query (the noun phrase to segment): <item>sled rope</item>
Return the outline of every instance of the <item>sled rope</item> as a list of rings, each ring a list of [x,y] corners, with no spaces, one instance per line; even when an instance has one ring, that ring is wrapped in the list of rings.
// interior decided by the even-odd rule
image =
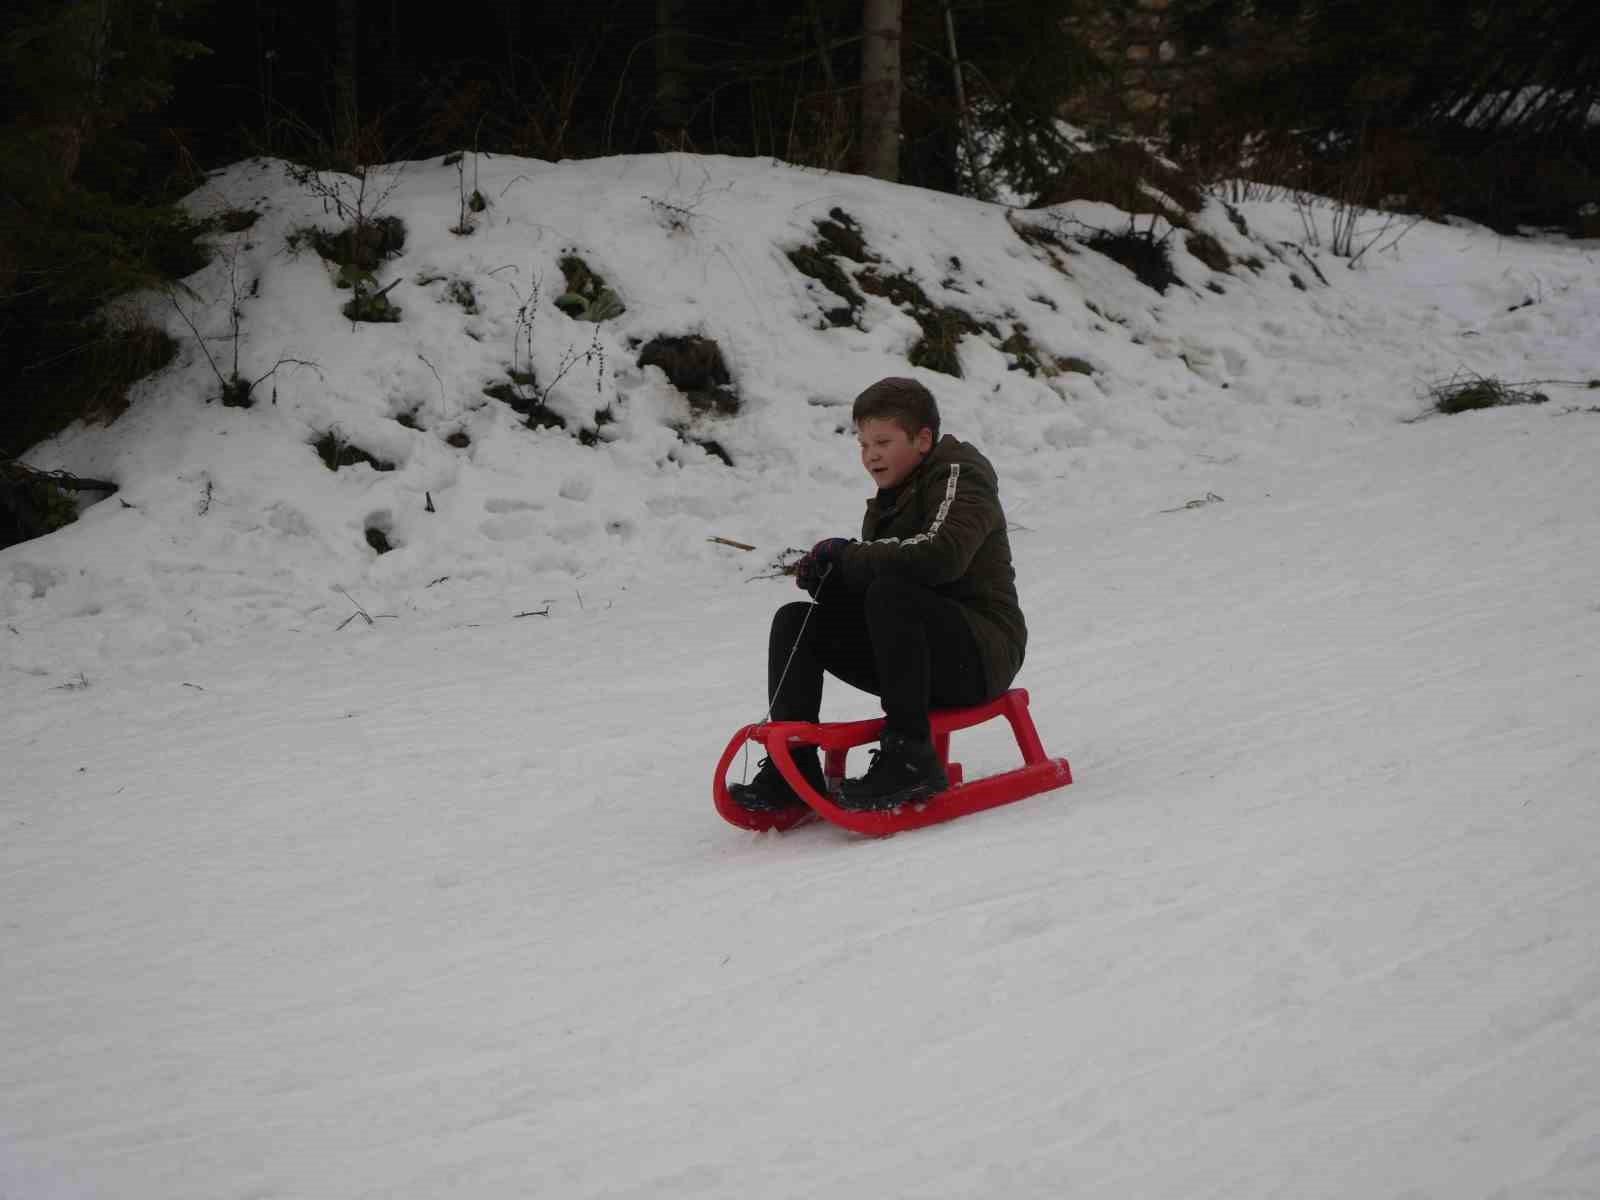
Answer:
[[[819,595],[826,580],[834,568],[830,563],[824,570],[822,577],[818,582],[817,591],[812,598],[799,632],[792,647],[769,702],[769,706],[763,719],[763,723],[770,721],[776,696],[781,690],[812,614],[818,605],[817,595]]]
[[[762,720],[763,724],[770,722],[777,694],[780,694],[795,655],[803,638],[811,616],[818,604],[818,596],[833,570],[833,563],[826,566],[808,607],[800,629],[788,656],[784,667],[769,699],[769,706]],[[745,743],[741,763],[741,773],[747,781],[748,775],[749,742]]]

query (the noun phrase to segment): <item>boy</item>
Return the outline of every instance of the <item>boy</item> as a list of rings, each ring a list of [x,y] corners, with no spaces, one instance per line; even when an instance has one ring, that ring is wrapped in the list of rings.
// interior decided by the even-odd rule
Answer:
[[[797,563],[796,579],[816,603],[788,603],[774,615],[770,634],[768,684],[773,720],[818,721],[825,672],[881,697],[887,721],[867,774],[844,782],[836,802],[845,808],[882,809],[934,795],[949,785],[930,739],[929,708],[976,705],[1004,693],[1022,664],[1027,634],[1015,587],[1008,537],[994,469],[975,448],[939,431],[940,417],[933,394],[915,380],[887,377],[857,396],[852,413],[864,466],[879,490],[867,503],[861,539],[825,538]],[[801,803],[773,763],[764,759],[752,781],[730,786],[732,797],[748,810],[773,811]],[[817,747],[802,747],[795,750],[796,763],[817,792],[825,791]]]

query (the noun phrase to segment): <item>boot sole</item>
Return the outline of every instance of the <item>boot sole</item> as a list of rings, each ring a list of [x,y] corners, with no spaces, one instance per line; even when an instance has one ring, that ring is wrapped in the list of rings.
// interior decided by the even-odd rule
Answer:
[[[947,790],[948,782],[939,783],[930,782],[912,786],[884,796],[865,798],[854,798],[844,789],[833,799],[840,808],[861,812],[889,810],[915,801],[929,799]]]
[[[745,785],[734,784],[728,788],[729,797],[737,804],[748,812],[769,814],[786,812],[799,807],[809,807],[800,797],[791,793],[789,798],[775,802],[770,802],[756,796],[750,795],[750,789]],[[819,791],[827,798],[837,800],[836,789],[825,784]]]

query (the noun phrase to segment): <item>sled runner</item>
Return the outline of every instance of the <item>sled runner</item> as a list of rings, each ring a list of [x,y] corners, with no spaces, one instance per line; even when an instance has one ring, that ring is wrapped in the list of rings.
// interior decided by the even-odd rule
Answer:
[[[860,810],[842,807],[810,786],[793,760],[792,745],[815,745],[823,751],[824,775],[831,783],[843,777],[849,749],[879,740],[884,718],[832,723],[773,721],[744,726],[733,736],[718,763],[713,780],[713,797],[718,812],[732,824],[756,831],[788,829],[818,816],[854,832],[878,837],[919,828],[1018,800],[1072,783],[1069,760],[1046,755],[1029,712],[1027,690],[1014,689],[981,706],[931,711],[930,722],[934,746],[950,780],[950,789],[931,797],[886,810]],[[759,743],[804,804],[773,812],[746,810],[729,794],[725,777],[732,762],[746,741]],[[949,761],[950,734],[1003,716],[1010,724],[1025,765],[1002,773],[964,782],[961,764]]]

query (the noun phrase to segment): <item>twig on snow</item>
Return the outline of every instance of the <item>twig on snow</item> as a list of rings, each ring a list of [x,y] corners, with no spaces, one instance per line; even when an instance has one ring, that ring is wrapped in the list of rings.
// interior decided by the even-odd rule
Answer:
[[[1223,502],[1224,498],[1213,492],[1208,491],[1203,498],[1193,499],[1177,507],[1159,510],[1163,513],[1173,513],[1196,509],[1215,503]]]
[[[1302,246],[1294,243],[1294,248],[1304,260],[1324,286],[1332,286],[1319,267]]]
[[[424,354],[418,353],[417,357],[429,367],[430,371],[434,374],[440,390],[441,396],[441,410],[443,410],[446,402],[446,396],[445,387],[437,370]]]
[[[335,587],[337,591],[344,596],[356,608],[356,612],[353,613],[336,627],[336,632],[340,631],[358,617],[363,618],[369,627],[375,624],[375,619],[397,619],[395,614],[377,614],[376,618],[370,614],[342,587]]]

